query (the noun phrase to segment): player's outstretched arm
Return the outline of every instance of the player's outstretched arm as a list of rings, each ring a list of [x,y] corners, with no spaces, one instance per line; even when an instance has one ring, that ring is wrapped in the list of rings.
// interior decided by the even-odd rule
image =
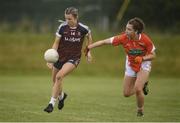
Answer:
[[[105,45],[111,44],[111,39],[109,38],[107,39],[101,40],[89,45],[88,48],[89,50],[93,48],[98,47]]]

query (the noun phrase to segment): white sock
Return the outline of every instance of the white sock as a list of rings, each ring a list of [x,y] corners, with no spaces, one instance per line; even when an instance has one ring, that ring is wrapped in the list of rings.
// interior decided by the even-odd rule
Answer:
[[[64,96],[64,92],[62,92],[60,96],[59,94],[59,100],[62,100]]]
[[[56,98],[52,97],[51,98],[49,104],[50,102],[53,106],[54,107],[56,100]]]

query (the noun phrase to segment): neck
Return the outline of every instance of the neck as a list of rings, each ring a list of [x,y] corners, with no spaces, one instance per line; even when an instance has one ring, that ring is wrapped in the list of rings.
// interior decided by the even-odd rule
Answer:
[[[71,25],[69,26],[72,27],[77,27],[78,23],[77,21]]]
[[[135,34],[135,35],[130,38],[133,40],[139,40],[139,34]]]
[[[138,40],[139,38],[139,34],[136,34],[135,36],[135,40]]]

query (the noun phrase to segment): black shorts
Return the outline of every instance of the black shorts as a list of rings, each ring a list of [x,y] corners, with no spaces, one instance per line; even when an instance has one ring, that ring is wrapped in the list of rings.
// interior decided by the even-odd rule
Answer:
[[[80,59],[75,59],[77,60],[72,59],[68,59],[70,60],[64,61],[62,62],[58,60],[55,64],[54,62],[54,67],[60,70],[65,63],[69,63],[68,62],[73,64],[77,67],[80,62]]]

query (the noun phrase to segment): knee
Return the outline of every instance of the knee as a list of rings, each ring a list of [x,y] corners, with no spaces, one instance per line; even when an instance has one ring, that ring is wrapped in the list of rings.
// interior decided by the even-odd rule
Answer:
[[[52,80],[54,84],[56,80],[56,77],[53,77]]]
[[[124,97],[130,97],[131,96],[130,92],[126,91],[124,91],[123,94]]]
[[[57,74],[55,78],[57,81],[61,81],[62,80],[64,76],[61,74]]]
[[[142,93],[142,88],[141,87],[135,86],[135,93],[138,95]]]

